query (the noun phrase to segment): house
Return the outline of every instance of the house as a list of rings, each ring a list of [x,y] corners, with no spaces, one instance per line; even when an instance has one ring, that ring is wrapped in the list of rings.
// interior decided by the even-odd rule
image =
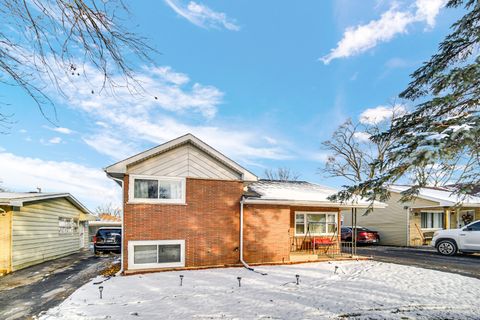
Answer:
[[[338,231],[341,211],[356,207],[366,208],[369,203],[361,202],[348,204],[332,203],[326,198],[336,190],[305,182],[262,181],[254,174],[191,134],[187,134],[107,167],[105,173],[123,187],[124,206],[123,215],[123,237],[122,268],[125,273],[172,268],[188,268],[237,265],[242,264],[277,263],[318,259],[320,253],[339,252],[340,238]]]
[[[88,226],[89,230],[89,242],[92,246],[93,244],[93,238],[95,235],[98,229],[102,227],[121,227],[122,223],[121,222],[121,218],[118,216],[104,213],[98,215],[95,220],[89,222]]]
[[[380,233],[380,244],[400,246],[417,246],[428,244],[436,230],[445,229],[460,228],[472,221],[480,219],[480,197],[471,196],[464,198],[454,195],[448,187],[429,187],[421,188],[415,199],[407,202],[400,202],[402,192],[407,190],[411,187],[407,185],[393,185],[388,188],[392,197],[386,202],[388,207],[378,209],[364,216],[365,211],[359,212],[357,218],[357,225],[372,229]],[[344,215],[344,225],[350,225],[352,220],[350,215]]]
[[[0,274],[4,274],[46,261],[71,254],[88,247],[88,220],[95,219],[84,206],[69,193],[51,193],[31,192],[18,193],[0,192]]]

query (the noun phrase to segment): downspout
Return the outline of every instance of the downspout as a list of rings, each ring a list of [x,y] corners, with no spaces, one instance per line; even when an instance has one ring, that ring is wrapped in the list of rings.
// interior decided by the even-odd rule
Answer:
[[[239,227],[240,233],[240,245],[239,243],[240,249],[239,247],[240,255],[240,261],[246,269],[253,271],[255,270],[247,264],[244,260],[243,255],[243,231],[244,203],[244,197],[243,195],[240,201],[240,229]]]
[[[122,203],[121,224],[121,239],[122,243],[121,248],[121,266],[120,270],[117,274],[122,274],[124,270],[124,240],[125,236],[124,231],[124,218],[125,200],[124,185],[124,181],[121,179],[116,178],[111,176],[107,174],[107,178],[108,177],[115,181],[120,183],[121,184],[122,192]]]

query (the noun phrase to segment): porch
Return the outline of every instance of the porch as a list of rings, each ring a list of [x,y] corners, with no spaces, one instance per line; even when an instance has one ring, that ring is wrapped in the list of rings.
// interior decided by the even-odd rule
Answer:
[[[434,232],[438,230],[461,228],[470,223],[477,220],[480,220],[480,208],[476,207],[449,207],[432,206],[428,207],[416,207],[411,209],[410,216],[409,237],[410,245],[414,246],[429,245],[433,237]]]
[[[312,261],[327,260],[338,258],[354,257],[352,242],[342,242],[339,234],[332,237],[313,236],[303,237],[290,237],[290,262]]]

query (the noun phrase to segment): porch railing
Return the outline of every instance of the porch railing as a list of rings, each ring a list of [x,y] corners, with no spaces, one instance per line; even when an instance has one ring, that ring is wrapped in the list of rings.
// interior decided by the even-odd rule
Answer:
[[[352,255],[352,242],[341,242],[338,237],[330,237],[310,236],[308,237],[290,237],[290,242],[291,246],[290,253],[303,254],[318,255],[319,257],[324,256],[337,256]]]

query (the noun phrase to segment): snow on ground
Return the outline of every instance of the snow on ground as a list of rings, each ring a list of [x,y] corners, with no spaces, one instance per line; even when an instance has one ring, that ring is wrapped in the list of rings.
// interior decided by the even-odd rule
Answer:
[[[341,319],[345,318],[366,319],[480,319],[480,280],[442,272],[399,265],[368,261],[350,261],[346,262],[318,263],[259,267],[266,275],[255,273],[242,268],[230,268],[167,272],[111,278],[103,283],[103,300],[99,299],[98,284],[100,277],[83,286],[61,304],[41,316],[41,320],[72,319]],[[300,285],[295,284],[295,274],[300,275]],[[183,286],[180,286],[180,275],[184,275]],[[242,276],[240,288],[237,279]]]

